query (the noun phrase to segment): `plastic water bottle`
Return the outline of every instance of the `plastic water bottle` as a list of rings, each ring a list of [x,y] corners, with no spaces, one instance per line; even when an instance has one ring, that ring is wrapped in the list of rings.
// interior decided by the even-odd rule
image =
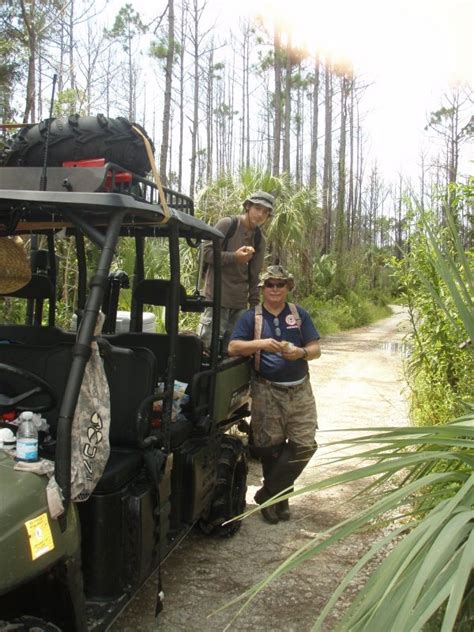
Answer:
[[[19,461],[34,462],[38,460],[38,432],[33,420],[33,413],[29,411],[26,411],[20,414],[20,418],[21,422],[17,432],[16,459]]]

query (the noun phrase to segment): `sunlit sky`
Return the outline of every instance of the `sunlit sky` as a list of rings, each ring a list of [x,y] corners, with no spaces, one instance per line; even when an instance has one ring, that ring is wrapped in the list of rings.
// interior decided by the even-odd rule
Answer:
[[[430,141],[423,132],[429,112],[439,109],[443,93],[455,82],[467,83],[474,88],[474,50],[472,33],[474,28],[474,1],[466,0],[290,0],[241,0],[238,4],[228,3],[223,10],[228,12],[230,19],[240,14],[261,14],[267,18],[279,19],[286,28],[291,27],[294,41],[322,54],[331,56],[334,61],[352,62],[358,74],[371,83],[365,103],[367,108],[366,125],[369,131],[371,148],[385,173],[413,172],[419,162],[421,147]]]
[[[208,19],[215,18],[215,26],[223,31],[238,24],[238,18],[263,15],[270,27],[273,19],[278,19],[287,28],[291,26],[293,40],[311,50],[318,50],[323,56],[330,55],[334,61],[348,61],[353,64],[357,74],[370,84],[364,103],[365,118],[364,125],[368,133],[370,150],[384,173],[393,176],[399,172],[414,173],[419,162],[421,149],[429,144],[429,139],[423,131],[430,112],[441,108],[443,95],[454,82],[462,82],[474,87],[474,49],[472,33],[474,28],[474,2],[470,0],[229,0],[208,0],[206,11]],[[140,12],[156,15],[157,5],[146,0],[127,0]],[[126,0],[111,0],[109,11],[124,5]]]

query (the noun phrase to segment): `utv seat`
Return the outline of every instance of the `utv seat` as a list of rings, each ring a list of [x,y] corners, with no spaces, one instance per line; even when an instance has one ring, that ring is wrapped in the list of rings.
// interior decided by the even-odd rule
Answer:
[[[0,296],[3,296],[42,300],[54,297],[54,286],[48,277],[43,274],[33,274],[29,282],[23,287],[15,291],[7,293],[0,293]]]
[[[131,349],[106,345],[101,350],[104,360],[104,366],[109,384],[111,403],[111,423],[109,436],[111,449],[111,456],[96,491],[102,491],[121,488],[138,472],[143,460],[143,452],[139,447],[139,437],[141,429],[137,428],[137,413],[142,403],[153,391],[157,377],[155,356],[148,349],[140,348]],[[35,343],[23,340],[9,327],[7,331],[0,329],[0,338],[4,340],[8,332],[8,341],[0,345],[0,362],[23,368],[40,376],[52,387],[59,403],[64,393],[67,379],[72,360],[72,346],[75,341],[75,334],[68,334],[55,328],[43,331]],[[46,414],[52,437],[56,438],[59,409],[55,408]],[[8,378],[7,388],[14,388],[15,384]],[[34,403],[42,403],[40,394]],[[23,334],[27,339],[30,332],[24,330]],[[17,327],[17,329],[37,329]],[[50,345],[52,339],[57,341]]]
[[[162,381],[167,372],[169,356],[169,336],[165,334],[156,334],[145,332],[131,332],[105,336],[107,340],[114,346],[133,348],[141,347],[149,349],[156,358],[157,365],[158,381]],[[195,334],[178,334],[176,353],[176,368],[175,373],[176,379],[191,385],[194,375],[201,370],[204,346],[200,337]]]
[[[109,458],[102,476],[96,486],[93,493],[103,494],[112,493],[124,488],[136,475],[143,466],[143,452],[137,449],[117,448],[111,448]]]
[[[165,306],[165,328],[168,333],[170,329],[170,316],[168,308],[171,297],[171,284],[170,280],[164,279],[147,279],[139,282],[133,292],[133,296],[131,317],[132,323],[135,323],[134,332],[141,332],[143,324],[142,319],[144,305]],[[184,287],[180,284],[179,289],[179,306],[183,306],[186,300],[186,292]]]
[[[42,322],[44,300],[49,300],[48,322],[51,327],[54,323],[54,313],[55,291],[54,285],[46,275],[42,274],[33,274],[29,282],[23,287],[13,292],[0,294],[3,297],[12,297],[16,298],[29,299],[34,301],[33,305],[35,326],[40,327]]]
[[[130,347],[142,346],[150,349],[154,354],[157,361],[159,377],[161,381],[168,371],[169,351],[169,335],[142,332],[142,317],[144,305],[165,306],[165,328],[168,333],[170,329],[170,319],[169,306],[171,299],[172,285],[170,279],[146,279],[139,282],[133,292],[131,319],[134,329],[128,333],[114,335],[109,338],[112,344]],[[194,333],[178,334],[175,362],[175,378],[190,385],[195,374],[201,370],[204,347],[201,339]],[[186,305],[186,289],[179,284],[179,305],[182,310]]]
[[[103,494],[128,481],[130,473],[135,472],[142,461],[142,451],[138,448],[136,420],[138,408],[142,401],[151,394],[158,381],[162,380],[166,372],[169,353],[169,340],[166,334],[136,333],[125,333],[102,337],[110,344],[105,344],[102,353],[111,396],[111,422],[110,436],[111,454],[102,478],[96,489]],[[66,379],[72,360],[71,351],[77,334],[54,327],[44,327],[12,325],[0,327],[0,362],[24,368],[42,377],[52,386],[60,402],[66,386]],[[200,371],[203,346],[201,339],[196,335],[179,334],[177,345],[177,364],[176,379],[191,385],[193,376]],[[193,430],[193,424],[186,420],[178,420],[171,425],[171,449],[183,443]],[[51,434],[55,439],[59,412],[56,408],[46,414],[51,428]],[[47,458],[55,458],[53,453]]]
[[[110,441],[112,446],[137,447],[137,434],[135,425],[136,413],[143,400],[153,392],[156,376],[156,363],[153,354],[147,349],[140,348],[130,349],[108,345],[101,350],[110,391],[112,422],[110,432]],[[68,375],[72,361],[72,348],[75,337],[67,341],[62,340],[53,345],[35,344],[16,341],[0,345],[0,362],[23,368],[42,377],[53,389],[59,402],[61,400],[65,390]],[[59,410],[55,409],[47,413],[52,436],[56,436]]]
[[[66,331],[58,327],[50,326],[39,327],[34,325],[27,326],[23,325],[0,325],[0,344],[19,344],[39,346],[54,346],[60,343],[65,343],[74,344],[77,335],[73,332]]]

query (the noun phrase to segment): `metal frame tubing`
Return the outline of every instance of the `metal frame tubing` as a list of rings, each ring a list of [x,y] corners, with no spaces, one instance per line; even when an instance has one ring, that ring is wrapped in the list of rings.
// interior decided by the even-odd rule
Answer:
[[[56,480],[62,491],[65,511],[70,501],[71,481],[71,439],[72,423],[86,366],[89,358],[84,350],[90,347],[103,299],[109,272],[120,233],[120,230],[126,211],[117,210],[111,218],[104,238],[104,242],[96,272],[90,283],[90,291],[73,350],[73,358],[58,419],[57,446],[56,454],[55,473]]]
[[[78,267],[78,294],[77,303],[78,309],[83,310],[85,306],[87,295],[87,266],[85,250],[84,236],[82,232],[75,230],[75,238]]]
[[[217,366],[219,346],[220,318],[221,288],[221,240],[216,237],[212,239],[213,253],[213,268],[214,272],[213,289],[213,307],[212,305],[213,314],[211,338],[211,356],[210,360],[211,364],[211,369],[215,370]]]
[[[134,271],[131,282],[132,293],[130,321],[130,332],[136,332],[141,331],[143,326],[143,311],[138,309],[138,302],[134,296],[134,292],[139,282],[144,279],[144,238],[141,234],[135,237],[135,254]]]
[[[165,381],[165,395],[163,401],[163,413],[165,446],[166,452],[169,452],[171,439],[171,420],[176,362],[179,311],[180,305],[180,264],[179,241],[179,230],[177,225],[170,221],[169,228],[169,239],[170,275],[171,284],[169,301],[169,305],[166,306],[168,322],[169,350],[167,369]]]

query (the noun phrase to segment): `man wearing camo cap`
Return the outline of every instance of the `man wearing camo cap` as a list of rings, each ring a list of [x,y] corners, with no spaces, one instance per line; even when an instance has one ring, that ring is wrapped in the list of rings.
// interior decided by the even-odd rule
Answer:
[[[319,358],[321,354],[319,342],[320,336],[309,314],[302,307],[286,301],[288,292],[294,288],[294,277],[279,265],[268,266],[261,276],[262,303],[244,313],[235,326],[229,345],[229,356],[254,356],[254,370],[252,380],[252,424],[254,452],[260,456],[263,473],[263,486],[256,492],[255,499],[259,505],[292,486],[316,450],[315,434],[317,426],[317,412],[309,377],[308,361]],[[272,525],[290,518],[288,499],[262,509],[263,518]]]
[[[238,319],[248,307],[256,305],[259,301],[258,281],[264,260],[266,241],[260,229],[272,215],[274,210],[274,196],[264,191],[256,191],[244,200],[242,215],[222,218],[214,226],[225,235],[221,256],[222,265],[221,286],[220,335],[224,340],[224,347],[233,328]],[[212,300],[213,292],[214,272],[212,262],[212,246],[209,242],[204,249],[204,261],[207,266],[204,291],[206,299]],[[210,346],[212,326],[212,308],[208,306],[201,316],[198,331],[206,347]]]

